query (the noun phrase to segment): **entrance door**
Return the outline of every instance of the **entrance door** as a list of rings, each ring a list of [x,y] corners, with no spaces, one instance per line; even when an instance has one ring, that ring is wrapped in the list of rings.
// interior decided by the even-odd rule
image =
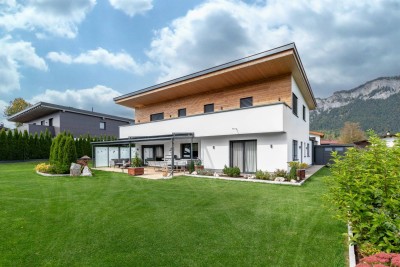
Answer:
[[[249,173],[256,172],[257,160],[257,140],[248,140],[244,141],[231,141],[230,152],[230,167],[239,167],[242,172]]]

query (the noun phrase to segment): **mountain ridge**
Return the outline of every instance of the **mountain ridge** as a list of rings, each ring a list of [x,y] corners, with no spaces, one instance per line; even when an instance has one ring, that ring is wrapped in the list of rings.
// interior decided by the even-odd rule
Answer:
[[[310,119],[311,123],[310,128],[314,130],[321,130],[337,132],[343,127],[345,121],[359,122],[363,130],[373,129],[378,133],[383,133],[387,131],[400,131],[400,121],[398,118],[400,115],[400,76],[392,76],[390,77],[380,77],[365,83],[349,90],[342,90],[335,92],[330,96],[326,98],[316,98],[317,104],[317,109],[310,112]]]

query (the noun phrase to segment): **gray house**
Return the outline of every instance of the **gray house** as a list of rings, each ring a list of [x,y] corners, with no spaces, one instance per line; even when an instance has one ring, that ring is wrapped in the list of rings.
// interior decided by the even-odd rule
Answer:
[[[24,123],[17,130],[22,131],[26,130],[31,134],[43,132],[47,129],[55,136],[61,132],[66,131],[73,133],[74,137],[78,137],[81,135],[89,134],[92,136],[106,135],[119,137],[119,126],[133,124],[134,120],[126,118],[100,113],[69,107],[42,102],[39,102],[32,106],[13,115],[8,117],[8,121]]]

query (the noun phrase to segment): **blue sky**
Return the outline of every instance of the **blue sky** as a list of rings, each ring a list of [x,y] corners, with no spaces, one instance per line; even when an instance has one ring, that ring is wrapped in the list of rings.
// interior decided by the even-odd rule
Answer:
[[[114,104],[112,99],[117,96],[203,69],[289,43],[295,41],[314,92],[317,97],[325,97],[338,90],[350,89],[366,81],[383,76],[399,75],[400,54],[398,48],[400,37],[400,1],[380,0],[362,1],[315,0],[281,1],[276,0],[260,1],[216,0],[212,1],[182,0],[36,0],[17,1],[13,0],[0,0],[0,110],[16,97],[22,97],[32,103],[43,101],[80,108],[123,116],[132,117],[134,111]],[[10,127],[3,116],[0,120]]]

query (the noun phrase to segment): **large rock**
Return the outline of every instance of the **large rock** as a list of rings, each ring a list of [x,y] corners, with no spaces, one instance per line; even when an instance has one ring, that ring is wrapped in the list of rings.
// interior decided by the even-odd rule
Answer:
[[[81,166],[80,164],[72,163],[71,162],[70,172],[70,176],[80,176],[81,174]]]
[[[81,176],[92,176],[92,173],[88,166],[85,166],[82,172]]]

